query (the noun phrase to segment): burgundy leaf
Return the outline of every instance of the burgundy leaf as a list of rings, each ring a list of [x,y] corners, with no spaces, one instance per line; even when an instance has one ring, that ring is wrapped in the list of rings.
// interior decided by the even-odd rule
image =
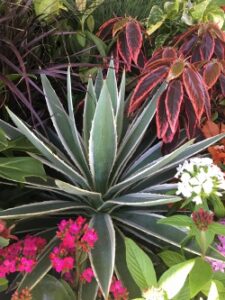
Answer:
[[[165,77],[167,76],[169,68],[166,66],[162,66],[158,68],[149,73],[142,77],[135,88],[133,95],[132,95],[130,103],[128,112],[129,114],[135,111],[142,103],[150,93],[154,87],[155,88],[160,82],[162,82]]]
[[[219,27],[216,23],[211,23],[211,28],[210,28],[212,33],[214,34],[212,35],[216,35],[222,42],[225,42],[225,34]]]
[[[175,150],[181,141],[180,136],[180,129],[179,122],[177,128],[177,129],[173,137],[172,141],[167,143],[163,143],[161,150],[164,155],[171,153],[174,149]]]
[[[225,48],[222,42],[218,39],[216,39],[215,42],[215,55],[216,55],[218,59],[224,59],[225,57],[224,58],[225,54]]]
[[[177,132],[178,124],[177,122],[177,126],[175,132],[172,131],[170,127],[171,126],[168,126],[166,131],[164,135],[162,137],[163,142],[167,144],[167,143],[171,143],[173,140],[175,136],[176,130]]]
[[[222,90],[222,94],[225,98],[225,75],[223,74],[221,74],[219,78],[220,82],[221,92]]]
[[[191,61],[192,63],[201,61],[202,59],[201,60],[200,47],[198,46],[196,46],[192,54]]]
[[[206,32],[203,37],[202,42],[200,47],[200,51],[201,59],[204,60],[209,60],[211,59],[214,52],[215,46],[215,41],[211,34],[208,32]]]
[[[184,100],[185,106],[184,106],[185,108],[184,123],[186,131],[188,138],[189,139],[194,138],[196,133],[196,129],[198,128],[198,122],[195,116],[195,113],[192,105],[186,96],[185,98],[185,102]]]
[[[204,105],[207,100],[204,98],[208,97],[207,98],[209,97],[208,92],[206,88],[206,86],[201,76],[197,71],[190,68],[186,68],[183,72],[183,83],[187,94],[191,102],[194,109],[195,113],[197,119],[200,120],[201,117],[204,109]]]
[[[143,40],[142,35],[141,28],[139,23],[135,21],[131,21],[127,23],[126,28],[126,32],[127,44],[130,52],[131,58],[135,63],[136,65],[137,63],[139,54],[142,46]]]
[[[120,55],[123,61],[126,65],[126,69],[130,71],[131,67],[131,56],[130,51],[128,47],[125,33],[123,31],[121,32],[120,33],[118,39],[117,47],[119,55]]]
[[[172,58],[176,59],[177,57],[177,52],[175,48],[169,47],[165,47],[167,48],[163,49],[162,58]]]
[[[221,71],[221,67],[219,63],[217,62],[210,62],[205,66],[203,74],[203,78],[205,82],[209,89],[212,88],[217,81],[220,75]]]
[[[163,137],[165,134],[169,125],[167,118],[166,111],[165,103],[166,91],[164,91],[162,95],[159,98],[157,104],[156,116],[157,134],[158,138],[163,138]]]
[[[191,52],[189,51],[193,51],[193,48],[195,48],[196,43],[198,39],[199,38],[195,35],[194,34],[191,38],[184,42],[182,46],[180,47],[179,52],[183,54],[185,56],[186,56]]]
[[[179,116],[184,94],[182,84],[180,80],[172,80],[169,84],[166,95],[165,102],[166,112],[169,124],[172,132],[175,133]]]
[[[113,18],[109,20],[102,24],[97,33],[97,37],[98,36],[102,39],[104,40],[105,39],[112,36],[112,30],[115,23],[119,21],[119,20],[123,18],[121,17],[115,17],[117,18]]]
[[[139,68],[143,69],[145,65],[146,61],[146,58],[142,50],[141,50],[138,57],[137,64]]]

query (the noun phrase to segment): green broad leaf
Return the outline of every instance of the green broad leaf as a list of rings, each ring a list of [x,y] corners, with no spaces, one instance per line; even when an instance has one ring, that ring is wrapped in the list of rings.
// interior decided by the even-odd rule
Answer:
[[[81,299],[84,300],[95,300],[97,296],[99,287],[97,282],[94,277],[91,282],[92,283],[86,283],[82,285],[81,292]]]
[[[190,292],[191,298],[197,295],[201,290],[212,278],[213,274],[211,266],[205,261],[201,258],[196,258],[195,261],[194,267],[192,269],[189,276],[189,280]]]
[[[151,260],[143,250],[139,247],[137,245],[133,240],[126,238],[125,237],[126,253],[126,259],[128,268],[134,280],[141,290],[145,290],[153,286],[157,286],[157,280],[155,271]]]
[[[213,232],[218,235],[222,235],[225,236],[225,226],[224,224],[216,223],[218,222],[213,222],[213,223],[209,225],[209,230]]]
[[[8,287],[8,280],[5,278],[0,278],[0,292],[6,291]]]
[[[32,300],[72,300],[76,299],[74,294],[73,293],[73,297],[69,294],[67,290],[64,286],[61,281],[50,275],[45,275],[44,277],[32,291]]]
[[[18,219],[26,217],[32,217],[46,215],[69,210],[80,209],[85,209],[87,206],[83,203],[78,203],[71,201],[51,200],[53,201],[47,201],[39,202],[28,204],[18,206],[4,210],[0,210],[0,218],[3,219]]]
[[[173,299],[174,300],[187,300],[191,299],[190,295],[190,291],[188,279],[185,282],[184,286],[182,288],[179,292]]]
[[[163,23],[166,18],[166,14],[164,14],[163,10],[157,5],[153,5],[155,6],[152,6],[147,22],[147,34],[150,35],[158,29]]]
[[[59,280],[61,284],[62,284],[65,289],[67,293],[70,298],[75,300],[76,296],[75,298],[75,294],[72,288],[69,283],[62,279]]]
[[[90,133],[92,125],[92,120],[93,120],[96,107],[97,101],[94,89],[93,82],[91,78],[89,78],[88,83],[87,90],[84,102],[84,106],[83,123],[83,138],[87,153],[88,151],[88,146],[90,137]]]
[[[183,215],[176,215],[168,217],[159,220],[158,224],[163,224],[181,227],[189,227],[193,225],[193,222],[191,218],[187,216]]]
[[[2,129],[1,128],[0,126],[0,152],[1,152],[7,149],[8,147],[8,141],[6,135]]]
[[[153,96],[144,109],[140,115],[136,118],[134,120],[128,129],[124,138],[118,150],[117,158],[115,164],[113,171],[113,179],[115,180],[122,172],[125,167],[127,162],[140,144],[145,133],[147,129],[155,114],[157,101],[160,96],[167,87],[167,83],[165,81]]]
[[[52,251],[54,247],[58,245],[59,241],[55,236],[46,246],[43,250],[38,259],[37,265],[34,267],[31,273],[26,273],[23,277],[21,281],[19,282],[18,289],[20,291],[25,288],[29,288],[31,290],[35,288],[38,284],[46,275],[51,269],[52,267],[51,262],[49,258],[49,256]],[[36,300],[40,300],[40,297],[39,299],[37,298]]]
[[[225,289],[223,283],[217,280],[213,280],[215,279],[211,280],[205,285],[201,291],[204,295],[208,296],[207,300],[223,300],[225,296]]]
[[[90,173],[87,161],[84,154],[79,138],[79,133],[78,133],[73,115],[73,109],[71,85],[70,79],[70,71],[67,76],[67,80],[68,80],[67,84],[68,104],[70,115],[69,117],[64,109],[62,104],[51,84],[48,79],[45,75],[41,75],[42,84],[49,113],[51,117],[52,122],[62,144],[65,149],[72,159],[76,165],[85,176],[90,176]]]
[[[187,278],[187,277],[193,268],[195,264],[195,260],[192,259],[173,266],[166,271],[161,277],[159,281],[159,287],[161,287],[167,293],[168,299],[172,299],[177,295],[184,285]]]
[[[106,51],[106,44],[99,38],[94,34],[89,31],[85,31],[85,32],[87,39],[91,40],[95,45],[97,49],[98,50],[100,55],[103,57],[107,56]]]
[[[31,177],[39,177],[43,179],[47,178],[46,177],[45,171],[42,164],[38,161],[32,158],[28,157],[1,157],[0,160],[0,177],[4,177],[3,178],[21,182],[26,182],[26,178]]]
[[[0,249],[5,247],[9,245],[10,240],[2,237],[0,237]]]
[[[141,295],[141,291],[135,282],[128,269],[128,267],[126,261],[126,255],[125,238],[122,233],[118,230],[117,229],[116,236],[116,264],[115,269],[117,276],[122,282],[123,284],[127,289],[129,293],[129,298],[135,298]]]
[[[0,127],[4,132],[6,135],[8,139],[13,140],[22,136],[22,135],[17,128],[14,127],[8,123],[0,119]]]
[[[221,218],[225,216],[225,208],[223,203],[219,197],[213,197],[212,201],[211,202],[213,206],[214,210],[215,213],[217,217]]]
[[[111,218],[108,214],[97,214],[90,220],[90,226],[94,228],[98,235],[98,239],[93,250],[91,251],[90,256],[91,265],[93,269],[95,276],[103,295],[104,299],[108,299],[108,295],[114,270],[115,260],[115,252],[116,248],[115,241],[115,233],[113,224]]]
[[[114,113],[115,116],[118,109],[118,92],[116,76],[115,71],[114,62],[113,58],[111,58],[109,66],[107,73],[106,80],[106,82],[110,96],[111,102],[112,100],[112,105]]]
[[[88,186],[87,182],[84,178],[62,159],[55,154],[44,142],[40,139],[40,135],[37,137],[14,113],[8,109],[7,110],[11,118],[16,125],[24,136],[26,136],[29,141],[43,154],[45,158],[46,158],[52,163],[52,167],[58,171],[64,174],[65,176],[70,178],[72,182],[76,182],[81,184],[81,185],[86,187]]]
[[[211,281],[210,287],[209,289],[208,296],[207,300],[220,300],[219,293],[216,283],[213,281]]]
[[[91,131],[90,135],[89,148],[89,160],[91,171],[94,181],[96,191],[104,193],[107,189],[109,177],[115,160],[117,149],[117,137],[115,120],[113,111],[112,104],[106,82],[104,82],[102,90],[96,108]]]
[[[166,250],[158,254],[163,261],[166,265],[166,266],[171,267],[176,264],[184,262],[185,260],[184,256],[177,252],[169,250]]]
[[[61,0],[34,0],[33,2],[36,15],[43,18],[47,19],[51,16],[53,15],[57,15],[63,7],[63,1]]]
[[[195,5],[190,9],[190,13],[192,17],[196,20],[201,21],[205,12],[207,8],[207,7],[211,1],[212,0],[204,0],[206,1],[201,1],[201,2]]]
[[[118,101],[117,109],[116,114],[116,124],[117,128],[118,142],[120,141],[123,129],[124,114],[125,98],[125,90],[126,80],[125,75],[126,77],[125,69],[123,72],[121,81],[119,90]]]

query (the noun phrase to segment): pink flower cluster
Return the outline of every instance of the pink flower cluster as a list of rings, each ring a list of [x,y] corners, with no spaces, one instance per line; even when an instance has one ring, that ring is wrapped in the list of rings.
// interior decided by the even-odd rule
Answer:
[[[209,261],[211,265],[214,272],[215,272],[219,271],[224,273],[225,271],[225,262],[218,260],[214,260],[210,259],[207,261]],[[219,242],[216,246],[217,250],[224,256],[225,256],[225,236],[220,235],[216,236],[218,237]],[[221,225],[222,224],[225,225],[225,219],[220,220]]]
[[[128,292],[126,288],[125,288],[120,280],[118,280],[114,277],[111,284],[110,291],[112,294],[115,300],[128,300]]]
[[[53,267],[58,273],[62,272],[65,278],[70,279],[73,277],[70,273],[75,267],[75,263],[76,254],[84,252],[88,253],[92,247],[93,248],[98,238],[97,234],[93,228],[89,228],[85,218],[80,216],[75,220],[70,219],[68,220],[62,220],[58,226],[58,230],[56,234],[61,241],[60,246],[55,247],[50,255],[50,259]],[[80,279],[84,280],[90,283],[93,276],[93,271],[88,268],[82,274]]]
[[[31,236],[27,235],[24,239],[10,245],[4,248],[0,249],[0,278],[5,277],[10,273],[19,272],[24,272],[28,273],[32,271],[33,267],[37,264],[37,256],[46,244],[46,240],[40,237]]]

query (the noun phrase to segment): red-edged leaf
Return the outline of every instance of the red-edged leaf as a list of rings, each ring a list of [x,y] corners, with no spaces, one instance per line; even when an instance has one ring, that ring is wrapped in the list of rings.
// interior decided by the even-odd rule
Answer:
[[[175,136],[176,130],[177,132],[178,122],[177,125],[175,132],[172,131],[169,125],[168,127],[164,135],[163,137],[162,135],[162,138],[163,142],[167,144],[167,143],[171,143],[173,140]]]
[[[200,47],[198,46],[196,46],[192,54],[191,61],[192,63],[201,61],[202,59],[201,60]]]
[[[165,49],[164,47],[162,54],[162,58],[172,58],[176,59],[178,57],[176,49],[171,47],[166,47]]]
[[[169,124],[172,132],[175,133],[177,126],[177,124],[179,117],[181,106],[183,99],[184,93],[182,84],[180,80],[174,80],[169,83],[169,85],[167,91],[165,100],[166,112],[168,119]]]
[[[138,57],[137,62],[138,67],[141,69],[143,69],[145,65],[146,61],[146,58],[142,50],[141,50]]]
[[[207,88],[205,88],[204,90],[203,88],[204,96],[204,106],[206,115],[208,119],[211,118],[211,101]]]
[[[204,109],[204,104],[206,101],[205,97],[209,97],[205,84],[201,76],[197,71],[190,68],[186,68],[183,72],[183,83],[187,94],[191,102],[194,109],[195,113],[197,119],[200,120],[201,117]]]
[[[126,24],[126,33],[127,43],[130,53],[131,57],[135,63],[136,65],[137,63],[138,57],[142,46],[143,40],[140,24],[136,21],[134,21],[132,20]]]
[[[223,96],[225,97],[225,75],[223,74],[221,74],[219,78],[220,82],[221,91]]]
[[[188,138],[189,139],[194,138],[196,134],[196,131],[198,127],[198,123],[199,124],[195,116],[195,112],[191,103],[190,102],[187,97],[186,97],[184,101],[185,112],[184,119],[184,123],[186,131]]]
[[[225,42],[225,34],[219,27],[216,23],[212,23],[210,24],[211,26],[210,30],[212,33],[212,35],[216,35],[222,42]]]
[[[163,137],[165,134],[169,125],[167,118],[166,111],[165,103],[166,91],[164,91],[162,95],[159,98],[157,104],[156,116],[157,134],[158,138],[163,138]]]
[[[212,88],[217,81],[220,75],[221,71],[221,65],[217,62],[208,62],[210,63],[206,64],[205,69],[204,67],[203,78],[204,80],[209,89]]]
[[[193,35],[191,38],[184,42],[182,46],[180,47],[179,52],[183,54],[185,56],[187,56],[190,52],[191,50],[192,52],[195,47],[196,43],[198,39],[197,35]]]
[[[179,144],[180,142],[180,129],[179,122],[177,128],[177,129],[175,133],[171,142],[166,143],[164,142],[161,149],[162,153],[165,155],[172,152]]]
[[[112,35],[113,37],[121,30],[125,27],[128,21],[128,19],[127,18],[123,18],[119,20],[113,25],[112,31]]]
[[[195,25],[195,26],[190,27],[190,29],[185,31],[185,32],[181,34],[177,37],[175,41],[175,45],[173,46],[177,46],[180,42],[182,42],[186,39],[188,38],[189,40],[189,35],[192,35],[194,31],[195,32],[197,29],[198,31],[199,25]]]
[[[118,52],[126,66],[126,69],[130,71],[131,67],[131,56],[127,43],[125,32],[121,31],[119,35],[118,40],[117,46]]]
[[[222,42],[218,39],[216,39],[215,42],[215,55],[216,55],[218,59],[224,59],[225,57],[225,48]]]
[[[112,37],[112,31],[114,24],[118,22],[118,21],[123,18],[121,17],[115,17],[117,18],[113,18],[109,20],[102,24],[97,33],[97,37],[98,36],[102,39],[104,40],[105,39],[109,37]]]
[[[214,52],[215,46],[215,41],[211,34],[208,32],[206,32],[203,37],[202,42],[200,47],[200,51],[201,59],[204,60],[209,60],[211,59]]]
[[[165,79],[168,73],[169,68],[166,66],[161,66],[141,78],[136,87],[132,96],[128,112],[129,114],[135,111],[142,103],[148,96],[152,90],[154,88],[161,82]]]

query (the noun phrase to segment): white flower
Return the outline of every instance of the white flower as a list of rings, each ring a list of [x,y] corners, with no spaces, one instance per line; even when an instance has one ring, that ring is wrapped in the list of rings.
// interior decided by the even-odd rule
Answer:
[[[225,190],[225,181],[224,174],[218,166],[214,165],[212,159],[208,158],[193,158],[188,161],[186,161],[181,165],[177,168],[177,174],[174,176],[179,179],[177,194],[180,194],[187,198],[191,198],[191,200],[197,204],[201,204],[203,200],[213,195],[217,196],[221,196],[220,190]]]

